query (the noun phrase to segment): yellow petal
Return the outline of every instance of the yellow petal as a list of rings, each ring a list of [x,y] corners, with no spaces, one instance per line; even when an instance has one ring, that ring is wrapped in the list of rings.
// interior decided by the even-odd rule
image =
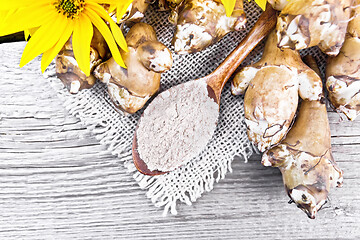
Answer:
[[[53,47],[61,36],[61,32],[58,31],[58,28],[60,28],[64,21],[65,17],[54,12],[52,17],[55,21],[51,22],[50,20],[48,23],[41,26],[32,37],[26,46],[23,53],[20,63],[20,67],[25,65],[37,56],[44,52]]]
[[[12,13],[12,11],[0,10],[0,30],[1,28],[1,27],[4,21],[10,13],[11,15]]]
[[[33,5],[35,2],[34,0],[20,0],[22,1],[16,0],[18,1],[10,0],[12,1],[6,0],[1,0],[0,3],[0,10],[9,10],[24,7],[26,7],[30,5]],[[36,3],[50,2],[49,1],[49,0],[36,0]]]
[[[114,36],[115,40],[117,43],[123,50],[128,51],[127,44],[122,32],[118,26],[110,17],[107,13],[100,5],[92,3],[88,3],[87,6],[93,10],[95,12],[102,18],[108,22],[109,22],[111,31],[112,31],[112,35]]]
[[[124,15],[132,2],[132,0],[128,1],[124,2],[126,3],[118,4],[117,9],[117,10],[116,14],[118,23],[119,23],[121,19]]]
[[[53,47],[43,53],[42,57],[41,62],[41,69],[43,73],[47,67],[60,51],[69,39],[72,33],[73,29],[74,22],[65,18],[66,19],[63,24],[62,29],[63,27],[62,33],[59,40],[57,42]]]
[[[36,31],[39,27],[34,27],[36,28],[25,29],[24,32],[25,41],[29,41],[28,40]]]
[[[86,1],[87,3],[90,2],[102,4],[116,4],[116,6],[119,2],[120,1],[125,1],[123,0],[88,0]],[[126,0],[128,1],[130,0],[128,0]],[[134,0],[131,0],[132,1]]]
[[[32,28],[28,29],[28,30],[30,34],[31,35],[32,35],[37,31],[39,27],[36,27]]]
[[[126,68],[124,61],[122,59],[121,55],[112,35],[108,27],[104,22],[92,9],[88,8],[87,8],[82,12],[85,14],[89,17],[92,22],[102,35],[107,43],[114,59],[119,65],[125,68]]]
[[[221,0],[222,4],[223,3],[226,13],[227,16],[230,17],[233,11],[235,6],[236,0]]]
[[[25,29],[24,32],[24,37],[25,41],[29,41],[28,40],[31,35],[28,29]]]
[[[53,18],[54,13],[57,14],[55,9],[47,4],[44,5],[34,4],[35,6],[28,7],[19,9],[14,12],[10,14],[5,18],[0,26],[0,35],[6,35],[14,33],[39,26],[50,21],[52,16]]]
[[[109,13],[115,12],[113,11],[116,9],[116,5],[110,5],[109,9],[108,10]]]
[[[255,1],[260,8],[261,8],[264,12],[266,7],[267,1],[268,0],[255,0]]]
[[[93,26],[90,20],[85,14],[81,14],[78,19],[75,23],[72,41],[73,46],[73,50],[75,58],[78,64],[80,69],[88,76],[90,75],[90,45],[93,34]]]

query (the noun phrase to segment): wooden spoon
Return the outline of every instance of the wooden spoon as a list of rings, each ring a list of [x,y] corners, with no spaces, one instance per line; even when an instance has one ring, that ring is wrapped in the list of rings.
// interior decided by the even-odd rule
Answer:
[[[221,93],[227,81],[231,76],[240,64],[253,49],[270,33],[275,26],[276,22],[276,11],[272,9],[268,3],[265,10],[261,15],[247,36],[243,39],[232,53],[210,74],[202,78],[194,80],[192,81],[205,81],[207,84],[208,94],[220,107],[220,101]],[[164,174],[167,172],[149,170],[145,162],[141,159],[137,149],[137,139],[136,132],[135,130],[132,149],[133,160],[136,167],[143,174],[152,176]]]

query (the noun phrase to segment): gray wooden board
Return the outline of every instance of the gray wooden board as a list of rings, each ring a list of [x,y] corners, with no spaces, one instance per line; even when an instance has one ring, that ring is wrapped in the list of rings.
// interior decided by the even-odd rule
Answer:
[[[316,220],[311,220],[292,204],[287,204],[288,198],[285,193],[279,169],[263,167],[260,163],[260,155],[254,155],[247,164],[239,156],[234,159],[232,173],[228,173],[226,178],[215,185],[213,191],[206,193],[191,206],[178,204],[179,215],[162,217],[162,209],[156,208],[146,196],[146,192],[141,190],[118,158],[110,154],[95,138],[78,119],[68,114],[46,79],[39,77],[40,67],[38,58],[20,70],[18,66],[24,43],[0,44],[0,235],[0,239],[178,239],[186,238],[231,239],[360,239],[360,118],[354,122],[341,121],[338,114],[330,111],[329,116],[332,134],[333,155],[345,173],[343,188],[332,190],[329,203],[319,213]]]

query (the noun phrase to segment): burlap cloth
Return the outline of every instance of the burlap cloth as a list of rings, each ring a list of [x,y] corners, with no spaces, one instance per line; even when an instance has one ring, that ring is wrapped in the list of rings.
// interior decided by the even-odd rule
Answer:
[[[201,154],[185,165],[174,171],[164,175],[151,177],[140,174],[136,169],[132,161],[131,148],[134,131],[142,111],[135,114],[126,116],[114,108],[107,94],[105,84],[97,83],[92,89],[82,91],[75,95],[69,94],[55,74],[55,67],[53,62],[44,75],[48,78],[69,112],[80,119],[96,136],[100,143],[106,145],[113,154],[118,156],[138,184],[140,188],[147,191],[146,196],[158,207],[164,207],[164,215],[168,213],[177,214],[176,203],[181,202],[190,205],[204,193],[212,190],[214,183],[224,178],[228,171],[232,171],[231,166],[234,156],[239,155],[246,161],[254,150],[246,135],[246,128],[244,120],[243,98],[239,96],[232,96],[230,90],[230,80],[227,84],[222,94],[219,120],[217,128],[213,137]],[[231,33],[226,36],[218,43],[199,53],[188,55],[173,55],[174,64],[171,70],[162,75],[161,91],[178,84],[205,76],[213,71],[237,45],[254,24],[262,11],[253,1],[249,3],[245,0],[245,9],[247,16],[247,27],[245,31]],[[167,21],[168,13],[156,11],[154,7],[150,7],[143,21],[152,25],[156,30],[159,40],[173,50],[170,43],[173,35],[174,27]],[[264,43],[262,43],[250,54],[240,67],[245,66],[260,59]],[[310,48],[301,54],[311,54],[316,57],[322,71],[324,70],[325,56],[316,48]]]

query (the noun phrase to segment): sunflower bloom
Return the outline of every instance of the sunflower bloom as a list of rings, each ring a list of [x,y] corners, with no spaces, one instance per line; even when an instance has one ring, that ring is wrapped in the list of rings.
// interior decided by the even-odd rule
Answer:
[[[30,29],[37,29],[32,35],[24,50],[20,63],[20,67],[25,65],[36,57],[42,53],[41,68],[43,72],[59,52],[72,34],[73,53],[80,68],[86,75],[90,76],[90,45],[93,34],[93,25],[97,28],[104,38],[116,62],[123,67],[126,67],[123,61],[118,46],[127,52],[127,45],[124,37],[120,29],[100,4],[113,4],[128,5],[134,0],[120,0],[39,0],[35,1],[31,0],[20,0],[16,1],[0,0],[0,12],[3,11],[7,13],[0,25],[0,36],[6,35]],[[109,22],[110,28],[109,28],[105,22]]]

